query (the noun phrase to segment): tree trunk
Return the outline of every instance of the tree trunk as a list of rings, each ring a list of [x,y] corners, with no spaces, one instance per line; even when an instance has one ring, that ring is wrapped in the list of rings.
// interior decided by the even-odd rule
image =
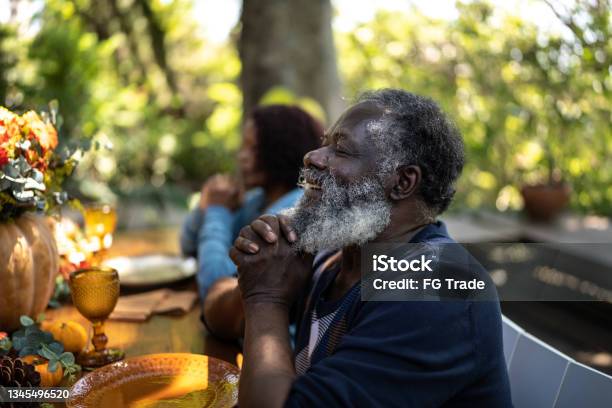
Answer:
[[[317,101],[325,111],[328,122],[333,122],[342,112],[344,105],[341,95],[341,86],[336,63],[336,56],[331,25],[332,11],[330,0],[243,0],[241,20],[242,28],[239,44],[239,48],[242,65],[241,81],[243,93],[243,104],[245,112],[250,112],[264,94],[273,87],[282,86],[300,97],[310,97]]]
[[[143,14],[147,21],[147,25],[154,57],[157,64],[161,70],[165,77],[167,85],[175,97],[180,96],[174,71],[168,64],[166,52],[166,34],[165,30],[161,25],[156,16],[150,4],[150,0],[137,0],[137,2],[140,6]]]

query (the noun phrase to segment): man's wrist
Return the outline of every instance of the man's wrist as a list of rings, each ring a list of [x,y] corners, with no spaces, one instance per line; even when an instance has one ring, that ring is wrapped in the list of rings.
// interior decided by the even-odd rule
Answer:
[[[278,330],[286,330],[289,326],[289,307],[282,303],[277,303],[268,300],[264,301],[253,301],[244,303],[244,307],[245,327],[257,327],[256,331],[246,330],[252,334],[257,333],[261,335],[263,332],[272,333],[278,333]],[[245,331],[245,340],[248,337]]]
[[[275,295],[269,294],[254,294],[243,298],[245,308],[250,308],[275,307],[281,308],[287,311],[290,309],[290,302],[283,297]]]

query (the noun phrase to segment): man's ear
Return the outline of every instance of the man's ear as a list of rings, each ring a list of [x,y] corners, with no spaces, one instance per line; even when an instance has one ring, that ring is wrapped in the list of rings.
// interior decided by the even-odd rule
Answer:
[[[407,166],[402,166],[397,168],[394,180],[395,183],[391,189],[390,198],[397,201],[405,199],[416,193],[421,181],[422,175],[420,167],[415,165],[411,165]]]

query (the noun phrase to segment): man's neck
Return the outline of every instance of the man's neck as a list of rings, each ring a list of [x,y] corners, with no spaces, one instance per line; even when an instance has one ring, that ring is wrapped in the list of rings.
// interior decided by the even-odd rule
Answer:
[[[393,208],[389,224],[374,241],[378,243],[405,241],[411,239],[414,234],[424,226],[435,222],[435,216],[428,211],[424,210],[421,203],[415,200],[399,208]]]
[[[360,247],[355,245],[356,246],[349,246],[342,249],[341,261],[341,265],[339,273],[336,276],[333,283],[326,293],[327,300],[337,300],[343,296],[360,280],[361,274],[361,256]]]
[[[355,244],[342,249],[342,263],[341,268],[328,294],[329,300],[334,300],[342,296],[361,279],[361,248]],[[411,240],[423,227],[434,222],[435,220],[424,216],[416,217],[409,221],[397,222],[391,221],[389,225],[373,242],[379,243],[390,242],[406,242]]]

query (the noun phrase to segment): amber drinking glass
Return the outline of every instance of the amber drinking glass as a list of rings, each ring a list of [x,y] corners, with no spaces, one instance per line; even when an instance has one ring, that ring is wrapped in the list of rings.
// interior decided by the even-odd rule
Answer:
[[[100,264],[106,251],[111,247],[113,239],[113,234],[115,230],[117,222],[117,216],[115,208],[108,204],[89,204],[84,209],[83,214],[85,226],[85,232],[86,236],[89,241],[90,249],[94,255],[93,264]]]
[[[70,285],[73,303],[79,312],[92,323],[94,332],[92,340],[95,349],[79,354],[77,362],[85,368],[96,368],[122,359],[124,355],[122,350],[105,348],[108,340],[104,332],[104,322],[115,308],[119,294],[119,279],[117,271],[111,268],[100,268],[96,267],[73,272],[70,276]]]

